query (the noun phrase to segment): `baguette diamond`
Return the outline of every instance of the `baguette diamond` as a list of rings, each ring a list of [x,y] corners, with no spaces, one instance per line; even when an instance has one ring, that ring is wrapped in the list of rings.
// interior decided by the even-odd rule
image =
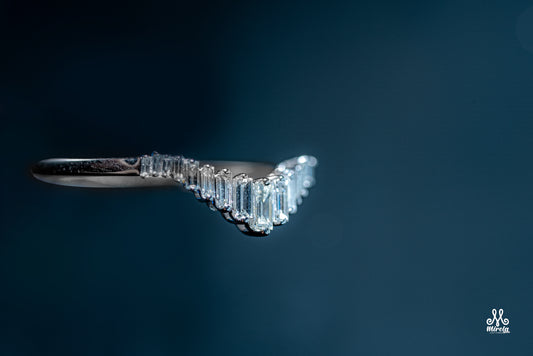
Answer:
[[[174,179],[175,180],[180,183],[184,183],[183,176],[182,167],[183,161],[183,157],[181,156],[175,156],[173,158],[172,175]]]
[[[304,184],[304,168],[302,164],[297,164],[294,168],[296,178],[296,182],[297,200],[298,205],[302,204],[303,199],[301,198],[309,196],[308,195],[308,191],[304,187],[303,182]]]
[[[298,162],[303,165],[303,187],[307,189],[308,188],[312,187],[315,183],[314,171],[317,164],[317,161],[315,157],[309,156],[302,156],[298,158]]]
[[[163,156],[156,152],[154,152],[152,153],[153,161],[153,171],[152,175],[156,177],[160,177],[162,176],[163,166]]]
[[[252,212],[249,224],[253,231],[269,233],[273,227],[273,198],[274,186],[268,178],[261,178],[254,181],[252,187]]]
[[[288,182],[287,178],[281,175],[277,175],[270,177],[270,179],[274,187],[273,198],[273,225],[279,225],[284,224],[288,221],[289,217],[288,200]]]
[[[239,174],[233,178],[233,195],[232,216],[235,220],[240,221],[245,221],[251,216],[251,212],[252,186],[253,180],[245,174]]]
[[[297,179],[295,171],[291,169],[287,169],[283,172],[288,181],[288,193],[287,197],[288,203],[288,209],[289,213],[293,214],[297,212],[298,202],[298,192]]]
[[[140,168],[140,176],[144,178],[151,176],[153,171],[153,159],[151,156],[145,155],[141,157]]]
[[[224,210],[230,210],[232,205],[232,190],[231,171],[227,169],[223,169],[215,174],[215,205],[217,209]]]
[[[199,175],[200,193],[202,198],[209,200],[213,198],[214,194],[214,184],[215,186],[214,177],[214,167],[209,165],[205,165],[200,168]]]
[[[189,190],[196,190],[198,187],[198,174],[199,162],[192,159],[185,159],[184,162],[184,171],[183,173],[186,178],[185,184],[185,188]]]
[[[168,155],[164,155],[163,158],[162,173],[162,177],[171,177],[172,173],[172,168],[174,160],[173,157],[172,157]]]

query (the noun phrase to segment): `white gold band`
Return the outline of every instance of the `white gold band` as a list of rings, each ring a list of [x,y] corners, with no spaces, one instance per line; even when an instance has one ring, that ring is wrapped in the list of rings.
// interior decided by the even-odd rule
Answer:
[[[108,188],[169,186],[182,185],[187,191],[192,191],[197,199],[206,203],[213,210],[219,211],[227,221],[236,224],[240,231],[253,236],[267,236],[274,227],[287,223],[290,215],[295,213],[315,181],[316,158],[305,155],[286,160],[277,165],[251,162],[199,161],[181,156],[163,155],[155,152],[151,155],[130,158],[64,159],[50,159],[39,162],[32,169],[32,173],[37,179],[50,183],[77,187]]]

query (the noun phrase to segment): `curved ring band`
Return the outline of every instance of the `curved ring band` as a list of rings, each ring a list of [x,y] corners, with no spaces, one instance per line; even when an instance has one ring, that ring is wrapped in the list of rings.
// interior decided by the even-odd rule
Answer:
[[[89,188],[124,188],[170,186],[176,186],[176,182],[171,176],[165,177],[157,177],[162,179],[145,179],[140,176],[141,164],[141,157],[133,157],[129,158],[91,158],[81,159],[55,158],[43,160],[35,164],[32,168],[32,175],[39,180],[48,183],[67,186]],[[274,170],[274,164],[250,162],[226,161],[199,161],[200,165],[212,165],[216,171],[226,168],[234,172],[244,173],[253,178],[265,177]]]
[[[286,160],[276,165],[267,163],[228,161],[198,161],[180,156],[154,154],[127,158],[95,158],[81,159],[57,158],[40,161],[32,167],[32,173],[35,178],[48,183],[76,187],[103,188],[152,187],[182,185],[186,190],[191,191],[198,200],[207,204],[211,210],[219,211],[226,220],[236,225],[240,231],[253,236],[267,236],[274,226],[282,225],[288,222],[290,214],[294,214],[315,182],[314,170],[317,165],[316,158],[305,155]]]

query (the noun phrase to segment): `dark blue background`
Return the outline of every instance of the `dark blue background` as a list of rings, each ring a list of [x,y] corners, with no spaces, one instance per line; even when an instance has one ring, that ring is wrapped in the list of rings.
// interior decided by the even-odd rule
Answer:
[[[213,3],[87,2],[3,1],[0,5],[1,56],[0,99],[2,166],[2,217],[0,245],[0,355],[302,355],[483,354],[530,355],[533,349],[532,225],[533,201],[533,5],[530,1],[500,1],[336,2],[330,1]],[[47,185],[31,179],[27,170],[31,163],[47,157],[124,156],[154,151],[180,153],[200,159],[279,160],[304,153],[319,157],[318,184],[292,221],[263,240],[246,237],[187,194],[174,190],[83,190]],[[505,309],[511,335],[487,335],[485,322],[493,307]]]

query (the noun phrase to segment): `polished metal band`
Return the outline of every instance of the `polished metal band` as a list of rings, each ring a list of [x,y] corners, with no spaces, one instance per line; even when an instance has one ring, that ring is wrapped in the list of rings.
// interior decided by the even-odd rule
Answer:
[[[210,209],[221,213],[225,220],[236,225],[240,231],[253,236],[267,236],[275,226],[279,226],[288,222],[290,214],[295,214],[315,182],[314,172],[317,164],[316,158],[305,155],[292,158],[275,165],[266,163],[228,161],[199,161],[181,156],[154,154],[125,158],[95,158],[83,159],[57,158],[40,161],[31,168],[34,177],[44,182],[61,185],[88,188],[110,188],[180,186],[194,193],[196,199],[207,204]]]
[[[169,186],[178,186],[177,182],[170,177],[163,177],[156,179],[145,179],[140,176],[141,157],[133,157],[129,158],[89,158],[83,159],[59,158],[47,159],[39,162],[32,167],[32,173],[35,178],[47,183],[76,187],[97,188],[123,188]],[[212,165],[217,171],[225,168],[234,172],[243,173],[253,178],[266,177],[274,168],[274,164],[251,162],[229,161],[200,161],[200,165]]]

